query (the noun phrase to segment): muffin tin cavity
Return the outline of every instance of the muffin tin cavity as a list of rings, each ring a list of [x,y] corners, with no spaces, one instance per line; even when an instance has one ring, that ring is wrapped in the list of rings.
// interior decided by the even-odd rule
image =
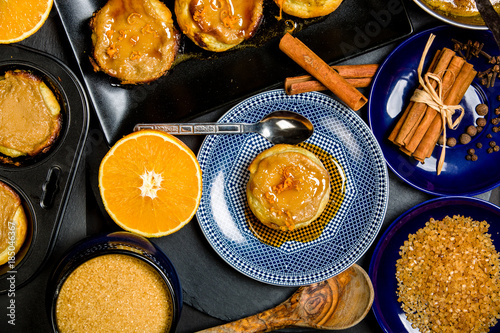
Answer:
[[[26,218],[27,227],[25,239],[21,247],[15,254],[8,262],[0,266],[0,277],[7,273],[15,271],[21,266],[25,257],[26,257],[30,250],[33,239],[34,234],[34,230],[36,230],[37,224],[35,219],[34,210],[32,205],[25,194],[17,185],[13,184],[8,180],[0,177],[0,182],[2,182],[14,190],[21,200],[21,204],[25,214]]]
[[[41,65],[24,61],[11,59],[10,61],[0,62],[0,80],[4,80],[6,72],[15,72],[19,71],[28,73],[41,80],[51,91],[54,95],[60,107],[60,128],[55,138],[40,152],[32,156],[28,155],[22,155],[17,157],[13,157],[0,153],[0,168],[4,167],[8,168],[17,167],[23,167],[30,166],[39,162],[50,156],[56,150],[62,145],[66,133],[69,114],[68,108],[69,106],[66,95],[63,87],[56,77],[49,71]]]

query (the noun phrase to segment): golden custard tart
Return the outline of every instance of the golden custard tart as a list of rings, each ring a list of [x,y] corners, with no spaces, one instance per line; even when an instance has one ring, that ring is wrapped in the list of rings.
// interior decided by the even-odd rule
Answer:
[[[41,78],[30,72],[19,70],[6,71],[0,79],[0,152],[4,155],[1,159],[7,163],[13,162],[12,158],[23,156],[34,156],[49,150],[59,135],[62,124],[61,108],[56,97],[49,87],[43,82]]]
[[[278,144],[260,153],[252,162],[249,167],[250,177],[247,184],[246,193],[249,206],[254,215],[265,225],[271,228],[284,231],[294,230],[308,225],[319,217],[327,205],[331,191],[329,174],[318,157],[313,153],[301,147],[285,144]]]
[[[342,0],[274,0],[281,10],[286,13],[293,16],[303,18],[311,18],[328,15],[337,9],[340,4],[341,4]]]
[[[23,244],[26,237],[27,227],[27,222],[26,215],[19,196],[14,191],[10,186],[0,181],[0,262],[0,266],[8,262],[10,257],[14,257],[14,254],[17,253]]]
[[[263,18],[263,0],[175,0],[175,12],[178,24],[182,32],[194,42],[198,46],[209,51],[220,52],[225,51],[238,45],[242,42],[252,37],[257,30]]]
[[[109,0],[100,10],[94,13],[90,21],[92,32],[91,36],[93,48],[91,60],[95,71],[102,71],[118,79],[124,84],[134,84],[150,82],[157,79],[170,69],[178,52],[180,35],[175,28],[171,12],[165,4],[158,0]]]

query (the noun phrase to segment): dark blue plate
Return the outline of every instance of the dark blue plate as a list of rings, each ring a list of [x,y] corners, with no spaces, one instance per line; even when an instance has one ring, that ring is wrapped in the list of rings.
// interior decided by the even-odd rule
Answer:
[[[369,273],[375,292],[374,302],[372,308],[376,318],[382,329],[386,332],[420,332],[412,328],[397,300],[396,292],[397,288],[396,271],[396,262],[399,257],[399,250],[410,233],[414,233],[419,229],[425,226],[426,222],[432,217],[439,220],[448,215],[462,215],[480,221],[486,220],[490,225],[489,232],[498,252],[500,241],[500,207],[480,199],[461,196],[451,196],[438,198],[427,201],[410,209],[395,220],[385,232],[376,247],[369,268]],[[490,333],[500,332],[500,324],[491,328]]]
[[[397,146],[390,142],[387,138],[406,107],[413,92],[418,87],[417,69],[421,55],[430,34],[434,33],[436,37],[428,53],[425,69],[437,50],[447,47],[453,50],[452,38],[465,43],[469,40],[484,43],[483,50],[492,55],[500,54],[490,31],[467,30],[448,26],[442,26],[419,33],[405,41],[392,52],[381,66],[374,80],[369,103],[369,124],[382,149],[389,168],[402,179],[415,188],[434,195],[463,195],[472,196],[489,190],[500,184],[500,173],[498,169],[500,162],[500,152],[488,154],[486,150],[490,141],[500,142],[500,132],[493,133],[491,119],[497,117],[493,111],[500,103],[497,98],[500,93],[498,79],[495,87],[488,89],[478,83],[480,79],[476,78],[466,93],[461,103],[465,110],[465,115],[459,127],[455,130],[447,130],[447,135],[458,138],[468,125],[475,125],[476,116],[474,109],[477,104],[484,103],[489,105],[490,110],[487,116],[488,124],[481,133],[472,138],[471,143],[464,145],[458,144],[452,148],[447,148],[445,162],[440,176],[436,175],[436,165],[441,152],[441,146],[436,147],[431,158],[426,159],[424,165],[400,152]],[[477,58],[473,57],[469,61],[479,73],[492,66],[488,64],[485,57],[481,56]],[[467,161],[465,157],[469,148],[475,148],[479,159],[475,162]],[[480,150],[476,148],[476,142],[481,142],[483,146]],[[489,132],[493,135],[492,139],[485,137]]]

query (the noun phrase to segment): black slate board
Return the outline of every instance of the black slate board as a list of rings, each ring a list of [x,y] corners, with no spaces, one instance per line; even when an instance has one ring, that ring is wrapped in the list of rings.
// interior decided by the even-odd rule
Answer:
[[[279,38],[285,33],[285,20],[277,21],[278,8],[272,0],[265,0],[265,17],[262,25],[254,37],[236,49],[219,54],[203,52],[188,39],[183,37],[183,54],[192,58],[176,65],[165,76],[150,84],[133,86],[120,84],[114,79],[103,73],[94,73],[89,60],[91,49],[89,20],[93,12],[104,6],[106,0],[56,1],[55,3],[81,70],[108,144],[112,144],[122,136],[132,131],[134,125],[139,122],[168,122],[185,121],[221,106],[241,100],[257,92],[281,85],[285,77],[301,74],[303,70],[278,49]],[[413,29],[401,0],[378,1],[374,0],[345,0],[335,12],[321,19],[307,20],[293,19],[300,27],[293,33],[328,63],[337,62],[409,35]],[[165,4],[172,10],[174,0],[164,0]]]

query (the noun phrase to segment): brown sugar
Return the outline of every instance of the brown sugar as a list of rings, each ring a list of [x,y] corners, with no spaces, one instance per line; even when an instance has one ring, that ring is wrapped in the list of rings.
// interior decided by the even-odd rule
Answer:
[[[397,296],[403,310],[414,328],[418,328],[420,332],[488,332],[490,327],[494,326],[500,317],[500,266],[499,255],[488,232],[489,225],[486,221],[478,222],[469,217],[457,216],[450,217],[446,216],[442,221],[430,219],[425,226],[409,236],[400,249],[400,257],[396,264],[396,276],[398,283]]]
[[[122,254],[109,254],[97,257],[87,261],[75,269],[64,283],[57,300],[56,311],[57,324],[60,332],[102,332],[169,332],[172,320],[172,300],[167,287],[158,272],[147,263],[137,258]]]

